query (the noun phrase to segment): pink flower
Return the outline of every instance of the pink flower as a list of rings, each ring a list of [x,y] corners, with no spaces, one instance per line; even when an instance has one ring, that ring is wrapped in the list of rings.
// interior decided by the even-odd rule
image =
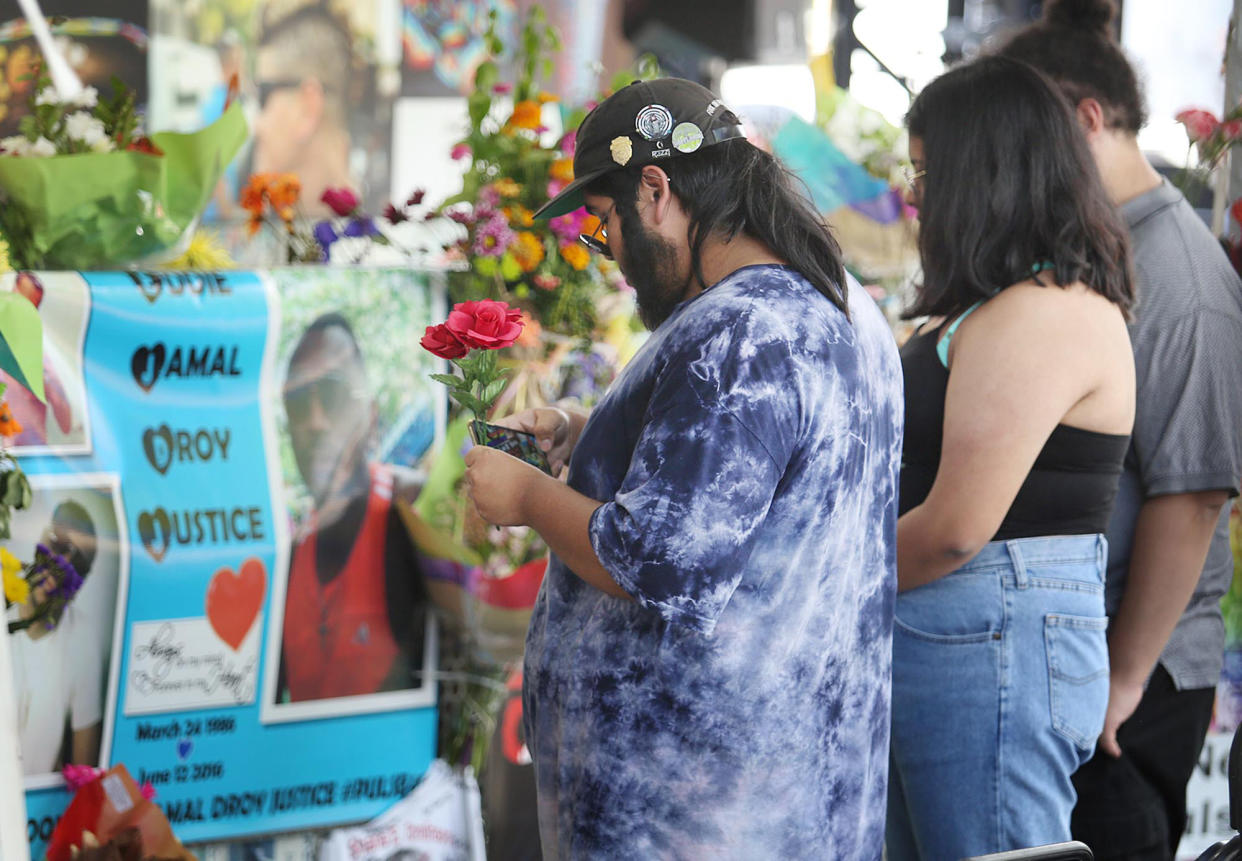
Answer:
[[[564,243],[576,243],[579,236],[583,231],[582,226],[585,216],[585,210],[579,209],[564,215],[556,217],[548,221],[550,230]]]
[[[470,349],[443,324],[426,327],[425,334],[419,343],[422,347],[437,356],[448,359],[460,358],[466,355]]]
[[[353,213],[358,206],[359,200],[353,191],[344,187],[339,188],[328,188],[322,194],[320,200],[330,208],[337,216],[347,216]]]
[[[559,286],[561,282],[560,278],[556,276],[541,273],[534,276],[533,281],[536,287],[543,290],[552,290]]]
[[[455,145],[450,152],[451,159],[458,160],[470,156],[472,152],[471,146],[463,142]]]
[[[62,770],[62,775],[69,789],[75,792],[82,787],[93,782],[103,775],[103,770],[84,765],[68,764]]]
[[[561,192],[567,184],[563,180],[551,179],[548,184],[546,190],[549,200]]]
[[[515,342],[523,329],[520,309],[508,307],[507,303],[493,300],[479,300],[459,303],[452,310],[443,326],[461,342],[472,348],[497,349],[509,346]]]
[[[504,82],[493,85],[492,90],[493,93],[499,95],[504,95],[512,92],[513,86],[511,83]]]
[[[1219,120],[1208,110],[1193,108],[1183,110],[1175,115],[1175,120],[1185,126],[1190,141],[1196,143],[1212,135],[1220,125]]]
[[[559,147],[561,151],[566,157],[573,157],[576,147],[576,130],[571,130],[564,135],[559,143]]]
[[[1232,120],[1224,123],[1219,127],[1226,140],[1232,142],[1236,142],[1242,139],[1242,120]]]
[[[492,217],[478,226],[474,246],[474,251],[477,255],[499,258],[516,239],[516,234],[512,231],[504,217],[495,213]]]

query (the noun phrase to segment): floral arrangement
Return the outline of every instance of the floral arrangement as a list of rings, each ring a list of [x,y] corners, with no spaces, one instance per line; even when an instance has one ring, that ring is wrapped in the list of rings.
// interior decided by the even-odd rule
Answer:
[[[0,547],[0,570],[3,574],[6,608],[15,604],[21,606],[21,619],[8,622],[8,632],[13,633],[41,623],[48,630],[55,628],[65,608],[71,601],[83,584],[83,577],[65,557],[42,544],[37,544],[33,561],[25,566],[6,548]]]
[[[590,254],[577,237],[594,231],[599,221],[581,210],[543,222],[535,222],[531,214],[572,181],[575,130],[591,105],[573,111],[564,108],[540,86],[553,65],[543,54],[560,50],[560,39],[539,6],[531,8],[511,60],[518,72],[515,82],[500,81],[499,63],[506,48],[495,32],[495,14],[486,41],[492,57],[479,65],[468,101],[470,132],[452,148],[452,158],[468,162],[461,193],[445,201],[440,211],[466,230],[446,247],[453,258],[465,265],[449,281],[454,300],[489,298],[528,308],[547,331],[587,338],[598,325],[597,307],[600,298],[621,280],[615,265]]]
[[[12,291],[0,294],[0,363],[0,368],[42,398],[42,321],[33,305],[22,294]],[[30,483],[4,441],[21,433],[23,429],[3,397],[7,386],[0,382],[0,540],[10,539],[12,511],[28,508],[34,498]],[[15,604],[28,605],[32,595],[31,575],[57,562],[49,551],[41,556],[37,551],[34,563],[25,566],[7,547],[0,546],[0,577],[6,608]],[[65,583],[76,592],[68,578],[68,572],[64,571]],[[10,622],[10,631],[16,629]]]
[[[127,150],[162,156],[162,151],[147,137],[140,134],[134,96],[119,78],[112,78],[113,96],[101,100],[95,87],[84,87],[74,98],[66,98],[58,93],[48,77],[44,76],[38,80],[31,104],[31,113],[21,119],[18,135],[0,139],[0,154],[22,157],[44,157],[82,153]]]
[[[358,196],[350,188],[327,188],[319,198],[335,216],[312,223],[300,211],[301,182],[295,174],[252,174],[240,195],[239,204],[249,213],[248,234],[252,237],[267,225],[284,245],[285,262],[382,265],[406,263],[426,253],[426,247],[407,247],[400,237],[398,226],[415,219],[413,209],[423,203],[424,193],[416,190],[402,205],[389,203],[378,219],[361,210]]]
[[[213,124],[195,134],[162,133],[144,136],[133,93],[116,77],[108,97],[88,86],[72,97],[60,93],[42,72],[38,72],[29,97],[30,112],[19,121],[20,134],[0,140],[0,238],[6,241],[13,268],[97,269],[121,266],[169,251],[186,237],[207,203],[220,174],[246,139],[245,119],[238,103]]]

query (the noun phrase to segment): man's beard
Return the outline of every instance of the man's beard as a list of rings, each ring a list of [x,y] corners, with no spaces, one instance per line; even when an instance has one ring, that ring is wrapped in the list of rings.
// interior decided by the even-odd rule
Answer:
[[[622,215],[624,246],[618,262],[626,281],[635,289],[638,317],[648,330],[653,331],[666,320],[685,297],[688,284],[678,276],[676,249],[672,242],[646,230],[635,212]]]

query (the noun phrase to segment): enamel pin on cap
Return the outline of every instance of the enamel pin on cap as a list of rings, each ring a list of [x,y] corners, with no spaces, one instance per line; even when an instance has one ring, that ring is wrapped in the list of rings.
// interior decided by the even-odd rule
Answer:
[[[673,117],[668,108],[658,104],[645,106],[637,115],[635,123],[636,132],[649,141],[655,141],[667,137],[673,128]]]

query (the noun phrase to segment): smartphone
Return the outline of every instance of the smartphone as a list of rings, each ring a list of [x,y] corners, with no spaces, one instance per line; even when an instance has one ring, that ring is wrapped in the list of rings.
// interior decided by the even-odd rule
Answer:
[[[540,469],[551,476],[551,469],[545,454],[539,447],[535,435],[526,432],[476,420],[472,420],[469,425],[470,434],[475,444],[496,448]]]

